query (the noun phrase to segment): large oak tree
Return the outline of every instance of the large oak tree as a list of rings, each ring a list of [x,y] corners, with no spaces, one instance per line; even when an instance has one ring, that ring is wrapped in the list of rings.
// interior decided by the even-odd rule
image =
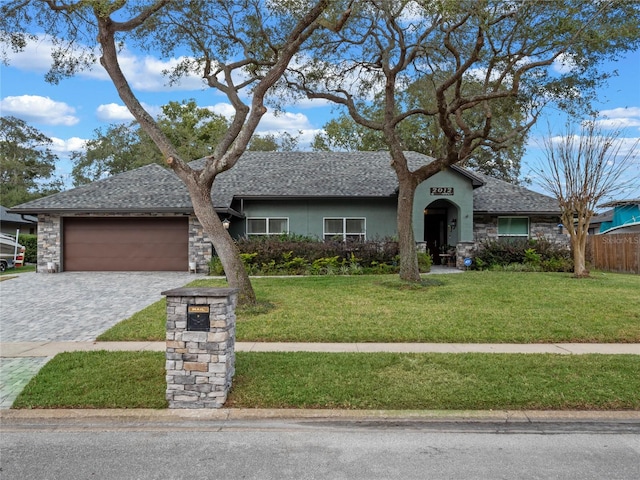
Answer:
[[[379,133],[390,153],[391,165],[397,175],[399,186],[397,221],[401,260],[400,278],[409,281],[420,281],[412,219],[415,189],[420,183],[447,167],[465,161],[480,148],[503,149],[525,134],[537,120],[544,106],[551,103],[570,112],[581,112],[588,108],[596,87],[607,78],[607,73],[597,71],[601,61],[614,59],[623,52],[637,48],[640,41],[640,3],[614,0],[519,0],[515,1],[491,0],[362,0],[356,3],[347,24],[338,32],[324,31],[308,61],[297,65],[286,73],[287,84],[309,98],[327,100],[343,107],[357,124]],[[401,133],[404,124],[416,117],[435,127],[439,148],[434,151],[434,161],[411,170],[404,153],[406,146]],[[509,108],[517,108],[516,122],[509,129],[496,129],[496,117]],[[411,85],[421,85],[430,101],[414,102],[402,93]],[[552,67],[562,61],[567,68],[557,71]]]
[[[349,13],[336,2],[319,0],[313,2],[253,0],[135,0],[17,0],[3,3],[0,12],[0,39],[6,47],[20,50],[40,30],[46,32],[57,46],[53,54],[53,63],[47,78],[54,82],[94,65],[94,48],[97,47],[100,64],[107,72],[121,99],[140,126],[160,150],[167,162],[188,188],[195,214],[212,241],[223,266],[230,286],[240,289],[239,303],[255,303],[255,295],[235,244],[225,229],[212,204],[211,193],[217,175],[233,167],[247,147],[266,109],[267,96],[303,45],[317,30],[329,27],[337,31]],[[214,144],[202,168],[193,168],[187,163],[194,158],[183,158],[177,147],[140,102],[120,64],[122,42],[136,43],[138,47],[182,60],[170,73],[170,82],[189,74],[201,76],[204,84],[225,96],[235,112],[223,137]]]

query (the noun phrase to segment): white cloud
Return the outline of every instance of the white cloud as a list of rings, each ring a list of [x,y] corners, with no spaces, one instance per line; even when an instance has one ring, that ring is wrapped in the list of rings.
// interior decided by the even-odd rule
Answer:
[[[28,43],[22,52],[7,52],[7,56],[9,60],[9,65],[22,70],[45,73],[49,69],[51,64],[52,44],[44,35],[39,35],[37,41]]]
[[[268,111],[263,117],[258,128],[259,131],[286,131],[292,134],[301,130],[307,129],[312,127],[306,115],[299,113],[291,113],[287,112],[279,113],[278,114]]]
[[[125,47],[119,55],[120,65],[132,88],[141,91],[196,90],[206,88],[202,79],[196,75],[190,75],[181,80],[177,85],[167,86],[168,80],[163,74],[163,70],[170,70],[187,57],[164,59],[159,59],[149,56],[140,56]],[[54,47],[50,37],[38,33],[36,41],[28,44],[22,52],[7,52],[10,66],[22,70],[46,73],[51,65],[51,57]],[[105,81],[109,81],[108,73],[97,62],[92,68],[78,73],[78,77]],[[98,59],[99,54],[95,53]]]
[[[44,97],[35,95],[24,95],[20,96],[10,96],[6,97],[0,101],[0,112],[4,115],[11,115],[22,119],[28,122],[38,123],[48,125],[58,125],[71,126],[79,123],[79,118],[75,115],[75,109],[63,102],[57,102],[48,97]]]
[[[598,126],[604,129],[625,129],[629,128],[640,127],[640,107],[631,107],[627,108],[617,108],[599,111],[597,122]]]
[[[572,71],[576,67],[574,60],[570,57],[561,53],[556,59],[553,64],[553,70],[561,74],[568,73]]]
[[[76,137],[72,137],[66,140],[55,137],[51,137],[52,143],[51,149],[54,153],[63,154],[67,154],[75,151],[84,150],[87,140]]]
[[[604,129],[624,129],[634,127],[640,127],[640,118],[618,118],[612,119],[608,118],[604,118],[596,121],[597,125]]]
[[[133,89],[150,92],[154,92],[172,90],[202,90],[205,86],[203,79],[196,75],[191,74],[181,79],[176,85],[168,86],[168,79],[162,72],[172,69],[187,57],[174,58],[163,60],[149,56],[141,57],[130,51],[125,49],[120,56],[120,63],[123,71]]]
[[[126,106],[114,103],[110,103],[108,104],[103,104],[97,107],[96,112],[96,117],[103,122],[129,122],[135,119]],[[141,104],[149,114],[155,117],[161,112],[161,108],[143,103]]]
[[[228,119],[231,119],[235,113],[235,110],[231,104],[225,103],[219,103],[212,106],[208,106],[202,107],[211,111],[216,114],[223,116]]]
[[[111,103],[98,106],[96,110],[96,115],[99,120],[107,122],[126,122],[130,121],[134,118],[129,111],[124,105],[119,105],[115,103]]]
[[[625,107],[623,108],[616,108],[607,110],[603,110],[599,112],[599,116],[610,118],[619,118],[636,117],[640,118],[640,107]]]

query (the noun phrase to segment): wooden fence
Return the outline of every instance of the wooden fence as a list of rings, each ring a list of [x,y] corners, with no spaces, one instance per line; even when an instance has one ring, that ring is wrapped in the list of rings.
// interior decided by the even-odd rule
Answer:
[[[640,274],[640,233],[629,233],[627,234],[606,234],[589,236],[587,242],[587,259],[594,268],[608,271],[626,273],[633,273]]]

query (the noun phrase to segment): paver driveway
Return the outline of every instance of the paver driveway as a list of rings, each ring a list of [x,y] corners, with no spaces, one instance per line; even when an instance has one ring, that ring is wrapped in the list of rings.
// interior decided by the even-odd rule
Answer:
[[[77,341],[91,341],[108,328],[161,298],[160,291],[183,286],[198,276],[175,272],[141,272],[131,273],[109,272],[84,272],[52,274],[23,273],[16,277],[0,282],[0,342]],[[0,410],[9,408],[19,393],[28,382],[49,359],[45,358],[16,358],[0,357]]]
[[[0,282],[0,342],[56,341],[91,341],[107,329],[136,312],[160,299],[162,291],[183,286],[201,275],[177,272],[71,272],[55,274],[25,273],[11,279]]]

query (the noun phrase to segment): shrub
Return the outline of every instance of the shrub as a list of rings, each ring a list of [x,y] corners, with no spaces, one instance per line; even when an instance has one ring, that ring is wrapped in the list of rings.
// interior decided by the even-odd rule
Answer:
[[[527,271],[567,272],[573,269],[571,250],[562,245],[553,244],[543,237],[533,239],[512,239],[488,240],[480,244],[475,253],[474,264],[473,268],[481,270],[487,269],[492,270]]]
[[[432,259],[431,255],[427,253],[423,253],[419,252],[417,255],[418,259],[418,264],[419,270],[421,273],[425,273],[430,272],[432,264]]]
[[[25,254],[24,263],[37,263],[37,235],[29,234],[20,234],[18,238],[18,243],[25,247]]]
[[[244,265],[250,275],[323,275],[342,274],[347,275],[396,273],[398,269],[398,242],[390,239],[374,240],[364,242],[320,241],[297,235],[242,238],[236,241]],[[420,253],[418,260],[421,272],[429,272],[431,265],[431,256]],[[219,258],[214,257],[209,266],[211,275],[223,275],[223,270]]]

